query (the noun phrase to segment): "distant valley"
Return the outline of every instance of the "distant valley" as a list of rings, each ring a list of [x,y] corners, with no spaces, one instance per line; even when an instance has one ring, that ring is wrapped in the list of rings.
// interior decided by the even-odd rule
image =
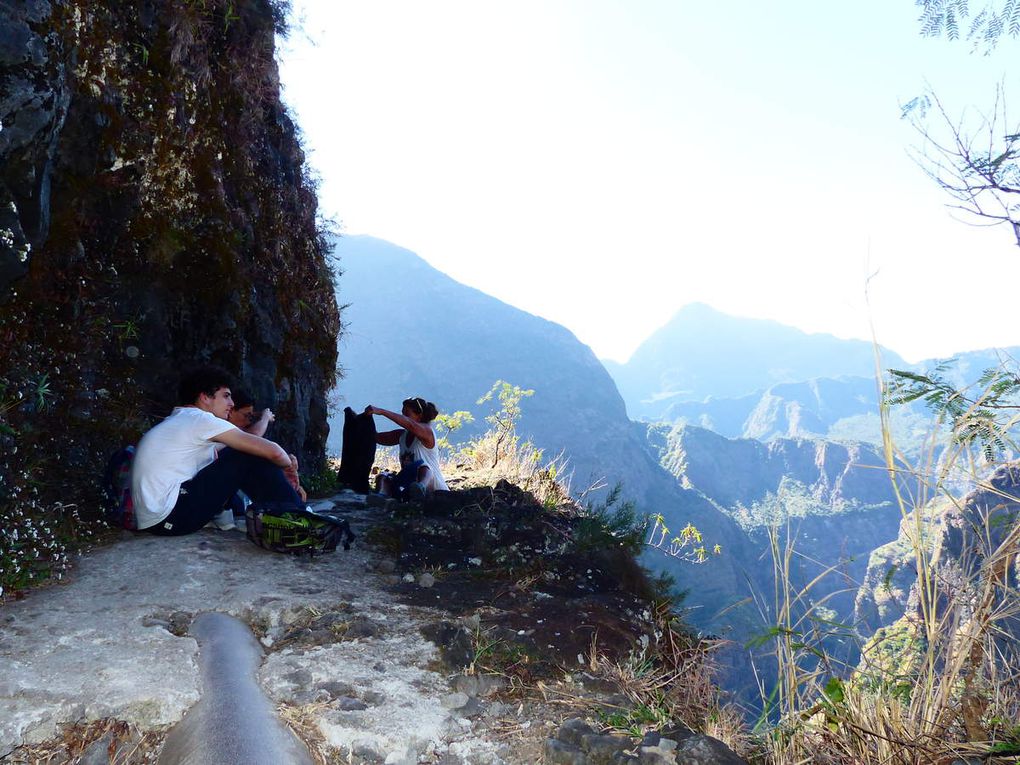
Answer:
[[[572,472],[572,490],[581,491],[594,483],[623,484],[623,494],[646,513],[661,513],[674,531],[692,522],[710,545],[721,544],[723,553],[701,566],[682,564],[655,551],[646,554],[647,565],[673,574],[688,593],[689,619],[702,629],[731,635],[743,641],[761,626],[749,608],[726,611],[752,589],[763,595],[772,587],[766,530],[771,523],[788,524],[804,557],[795,575],[806,583],[828,566],[835,572],[816,589],[817,598],[836,593],[829,603],[838,618],[852,619],[855,593],[846,583],[863,581],[871,552],[896,540],[902,519],[879,448],[878,392],[873,373],[874,348],[868,343],[807,334],[779,324],[725,316],[706,306],[687,306],[643,344],[627,364],[603,364],[568,329],[513,307],[445,276],[408,250],[371,237],[349,236],[338,241],[337,253],[343,273],[337,297],[349,324],[340,344],[342,405],[397,407],[406,396],[424,396],[445,411],[471,410],[476,421],[457,435],[464,439],[483,430],[485,411],[475,403],[499,378],[536,392],[526,400],[519,430],[551,457],[563,454]],[[893,411],[893,429],[905,445],[919,444],[930,428],[929,414],[917,406]],[[964,355],[954,374],[971,379],[996,360],[989,351]],[[332,413],[329,447],[339,453],[342,414]],[[893,351],[880,350],[885,365],[912,368]]]

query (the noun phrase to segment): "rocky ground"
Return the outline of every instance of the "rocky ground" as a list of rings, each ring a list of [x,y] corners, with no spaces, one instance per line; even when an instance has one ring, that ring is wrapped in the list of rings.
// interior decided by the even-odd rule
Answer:
[[[623,661],[658,637],[644,582],[629,555],[614,549],[585,547],[575,519],[543,509],[513,485],[456,492],[425,506],[387,504],[344,492],[322,503],[344,512],[359,538],[352,549],[306,559],[266,552],[251,544],[240,531],[204,531],[181,539],[132,534],[82,557],[72,577],[0,609],[0,761],[123,765],[155,761],[166,734],[202,696],[197,643],[187,633],[196,614],[213,611],[230,614],[249,624],[266,652],[256,678],[282,718],[308,746],[316,762],[457,765],[496,763],[742,763],[717,741],[675,725],[660,733],[616,732],[636,702],[599,668]]]

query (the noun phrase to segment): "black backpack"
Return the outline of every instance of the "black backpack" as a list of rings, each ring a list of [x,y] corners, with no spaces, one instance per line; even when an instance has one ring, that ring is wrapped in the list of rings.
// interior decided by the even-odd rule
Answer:
[[[287,503],[257,502],[248,507],[245,514],[247,536],[254,544],[271,551],[314,556],[318,553],[334,551],[339,544],[348,551],[355,537],[347,520],[322,512],[316,512]]]
[[[108,461],[100,482],[101,498],[101,506],[104,518],[109,525],[130,530],[137,530],[137,525],[131,493],[131,472],[135,451],[134,445],[128,445],[115,452]]]

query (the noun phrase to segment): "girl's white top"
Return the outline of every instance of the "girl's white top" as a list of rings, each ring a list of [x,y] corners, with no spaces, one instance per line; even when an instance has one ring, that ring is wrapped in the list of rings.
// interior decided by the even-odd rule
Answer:
[[[413,459],[422,461],[429,469],[429,478],[426,488],[430,491],[440,490],[444,491],[449,490],[444,480],[439,465],[438,452],[435,447],[430,449],[425,447],[420,438],[416,437],[409,446],[407,442],[410,432],[406,430],[401,435],[399,441],[399,448],[401,456],[410,451]],[[431,430],[431,426],[424,425]]]

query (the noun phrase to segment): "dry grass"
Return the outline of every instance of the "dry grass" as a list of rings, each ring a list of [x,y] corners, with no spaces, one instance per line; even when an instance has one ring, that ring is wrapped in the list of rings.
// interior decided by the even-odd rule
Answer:
[[[329,703],[314,703],[300,706],[293,706],[285,704],[278,705],[276,710],[279,717],[298,739],[304,743],[312,757],[315,765],[330,765],[343,761],[341,752],[328,744],[317,723],[325,710],[329,708]]]
[[[508,441],[499,439],[491,430],[451,455],[444,466],[444,475],[450,474],[457,488],[471,488],[481,486],[494,486],[501,480],[505,480],[532,494],[540,504],[548,508],[573,507],[577,503],[571,498],[569,482],[566,478],[566,462],[561,456],[545,461],[543,452],[530,443],[513,437]]]
[[[1016,564],[1020,545],[1020,525],[1014,515],[1019,500],[989,483],[990,470],[966,444],[955,442],[936,465],[933,458],[906,470],[888,432],[888,407],[883,408],[886,466],[894,480],[916,572],[907,614],[864,646],[860,665],[845,672],[803,639],[804,633],[783,606],[808,600],[805,591],[790,591],[790,579],[782,576],[787,552],[774,545],[778,587],[788,591],[777,594],[776,656],[779,662],[779,721],[765,738],[769,762],[781,765],[812,763],[839,765],[922,765],[969,761],[1015,763],[1020,752],[1020,665],[1013,644],[1020,622]],[[961,475],[968,478],[971,500],[965,505],[961,498]],[[901,489],[899,480],[907,475],[915,484],[911,490]]]
[[[166,730],[153,730],[141,735],[124,721],[108,718],[85,724],[77,724],[64,727],[58,736],[47,741],[20,747],[2,760],[11,765],[66,765],[80,762],[84,754],[98,742],[105,742],[110,765],[126,765],[130,763],[153,762],[166,733]]]
[[[720,643],[696,639],[679,630],[677,622],[667,607],[662,606],[655,615],[658,639],[620,661],[611,660],[599,650],[596,637],[588,653],[588,669],[593,675],[612,681],[633,705],[632,709],[609,715],[605,721],[611,726],[634,735],[679,724],[719,739],[741,756],[752,754],[753,744],[742,715],[736,708],[723,703],[715,679],[716,669],[711,656]]]

